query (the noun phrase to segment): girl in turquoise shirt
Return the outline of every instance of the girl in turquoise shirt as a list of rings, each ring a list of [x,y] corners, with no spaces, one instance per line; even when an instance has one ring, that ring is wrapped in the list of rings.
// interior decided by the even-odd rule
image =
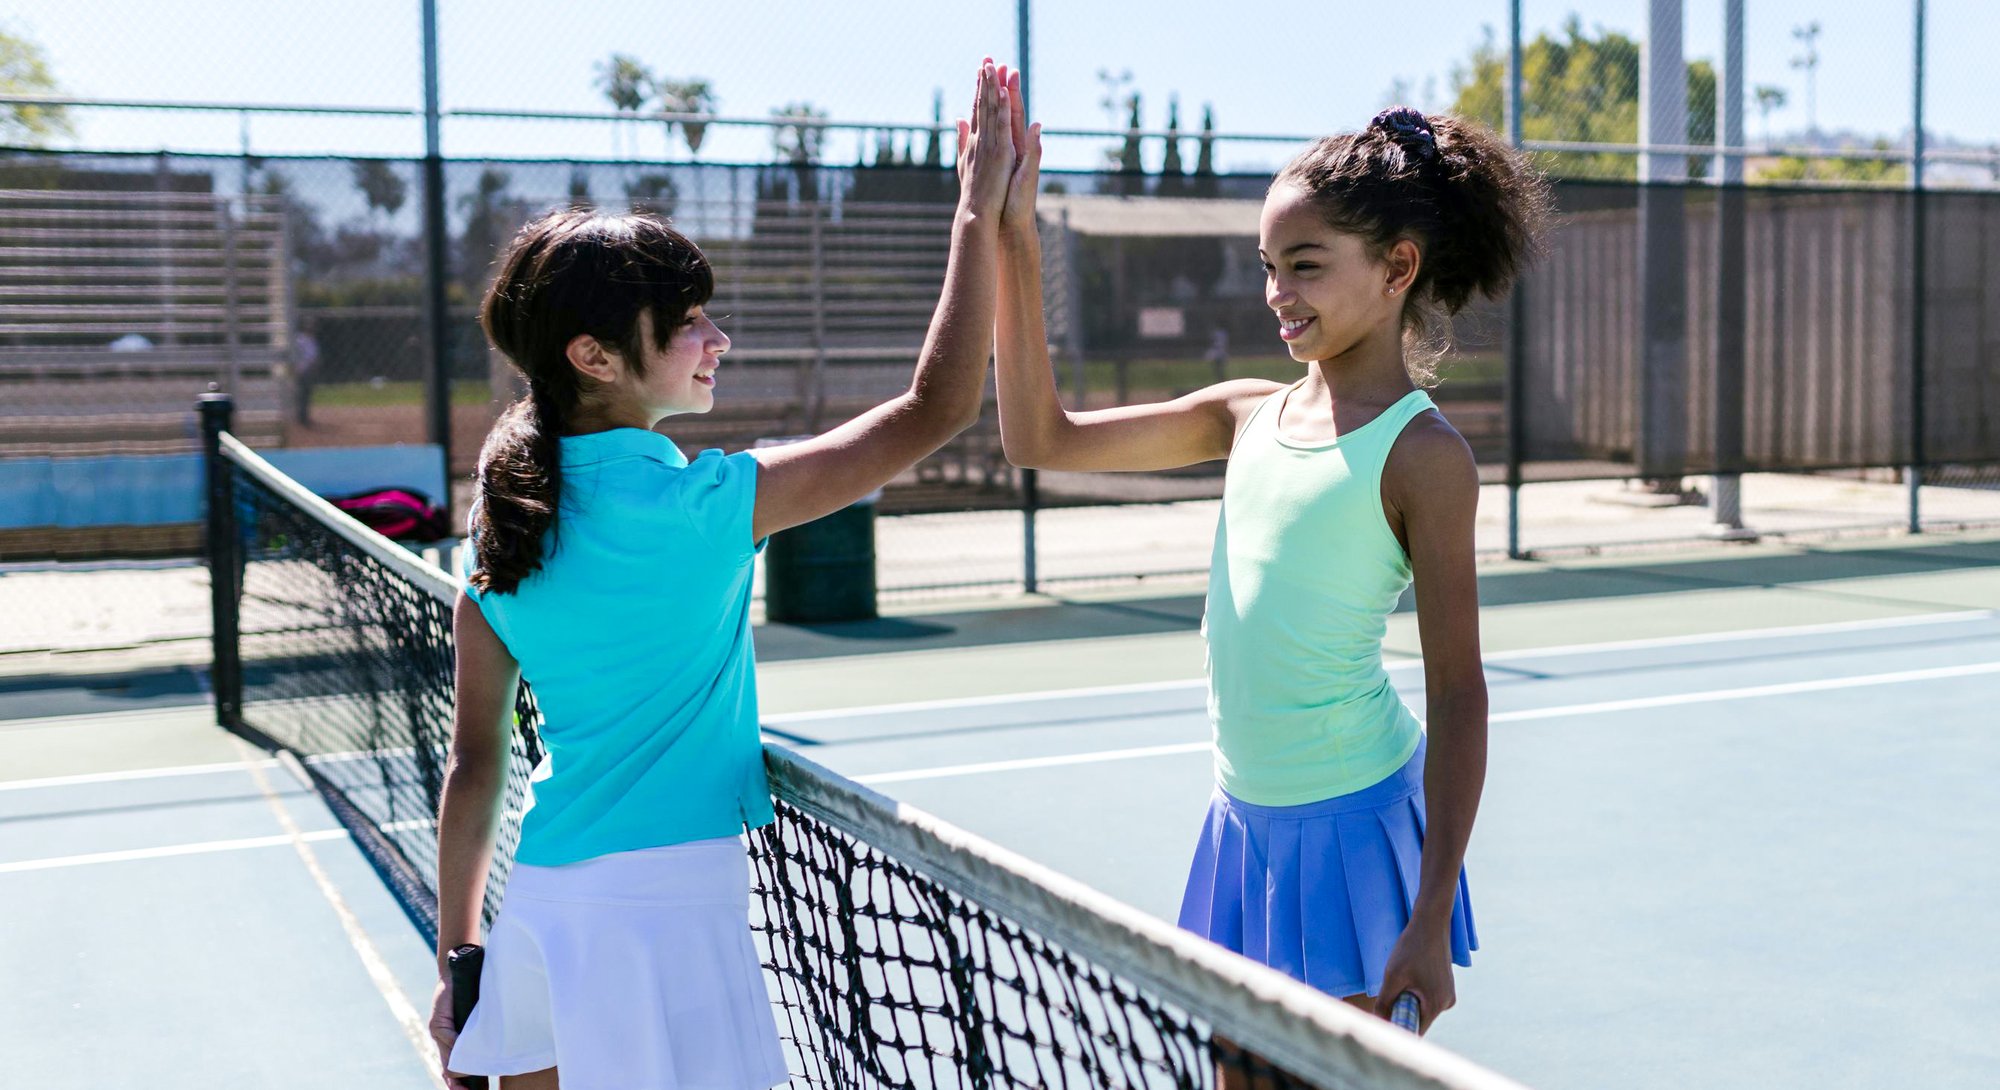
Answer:
[[[1258,238],[1275,332],[1305,374],[1290,385],[1255,379],[1222,382],[1170,402],[1083,412],[1062,409],[1046,353],[1035,198],[1039,141],[1015,108],[1013,122],[1026,159],[1002,215],[997,367],[1003,446],[1015,465],[1069,471],[1156,470],[1229,458],[1204,620],[1218,781],[1184,894],[1181,925],[1380,1015],[1405,991],[1418,997],[1424,1026],[1455,1002],[1452,964],[1466,965],[1476,941],[1462,867],[1485,772],[1487,699],[1480,659],[1473,533],[1479,482],[1472,452],[1418,385],[1441,322],[1476,296],[1500,296],[1531,253],[1547,201],[1545,182],[1486,129],[1458,119],[1395,108],[1363,130],[1317,140],[1278,174],[1265,199]],[[1427,690],[1428,731],[1398,698],[1380,658],[1387,617],[1414,578]]]
[[[1006,102],[1019,83],[989,60],[980,69],[971,121],[959,121],[961,191],[942,296],[908,391],[821,436],[789,446],[730,455],[708,450],[691,462],[654,426],[674,414],[707,412],[729,383],[728,340],[707,311],[713,273],[698,247],[656,217],[576,211],[553,214],[526,226],[503,257],[480,314],[488,338],[525,376],[530,392],[503,415],[482,450],[464,590],[453,613],[457,654],[454,732],[439,821],[439,975],[431,1027],[448,1071],[502,1076],[502,1090],[582,1086],[757,1090],[788,1078],[750,934],[744,831],[772,820],[759,743],[748,612],[754,554],[767,535],[840,509],[881,486],[978,419],[992,334],[998,215],[1016,159]],[[487,939],[479,1002],[461,1035],[452,1032],[447,952],[480,939],[480,905],[494,844],[515,692],[523,675],[537,686],[550,773],[537,783],[502,907]]]

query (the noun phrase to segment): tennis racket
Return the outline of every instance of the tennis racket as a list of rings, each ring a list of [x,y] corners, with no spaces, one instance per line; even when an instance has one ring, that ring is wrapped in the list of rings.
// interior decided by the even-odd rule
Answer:
[[[483,953],[483,947],[468,944],[457,947],[448,953],[447,962],[452,991],[452,1018],[455,1030],[462,1032],[478,999]],[[472,1090],[488,1090],[489,1080],[485,1075],[463,1075],[457,1080]]]

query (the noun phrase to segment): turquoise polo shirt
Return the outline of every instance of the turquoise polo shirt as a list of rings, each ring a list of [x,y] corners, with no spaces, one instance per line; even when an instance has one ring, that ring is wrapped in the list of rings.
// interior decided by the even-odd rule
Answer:
[[[734,835],[774,820],[760,743],[750,619],[754,558],[762,543],[752,540],[757,464],[748,454],[705,450],[691,464],[671,440],[652,431],[625,428],[561,439],[562,491],[558,523],[545,542],[544,565],[510,594],[468,592],[532,684],[541,710],[548,764],[523,823],[516,859],[552,867],[617,852]],[[469,576],[475,550],[467,547],[460,568]]]

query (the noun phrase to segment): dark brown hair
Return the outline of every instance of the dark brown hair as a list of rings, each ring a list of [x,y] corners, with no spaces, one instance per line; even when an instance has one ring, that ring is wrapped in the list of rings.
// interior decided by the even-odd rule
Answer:
[[[1277,176],[1271,186],[1292,185],[1303,191],[1333,229],[1362,237],[1379,257],[1400,239],[1409,238],[1418,246],[1422,260],[1402,315],[1415,378],[1428,383],[1449,333],[1449,319],[1477,296],[1499,298],[1537,252],[1551,202],[1546,180],[1520,155],[1484,126],[1448,115],[1429,115],[1401,106],[1379,114],[1365,130],[1320,138],[1296,157]]]
[[[553,213],[524,226],[506,251],[480,308],[480,322],[490,342],[526,377],[529,392],[501,414],[480,453],[472,532],[476,561],[469,582],[485,592],[510,593],[544,561],[544,535],[552,549],[561,496],[561,438],[594,385],[568,362],[567,345],[579,335],[590,335],[618,353],[636,373],[643,370],[645,345],[640,343],[640,314],[652,314],[654,346],[662,348],[713,293],[713,271],[699,248],[659,217],[639,213],[618,215],[574,209]]]

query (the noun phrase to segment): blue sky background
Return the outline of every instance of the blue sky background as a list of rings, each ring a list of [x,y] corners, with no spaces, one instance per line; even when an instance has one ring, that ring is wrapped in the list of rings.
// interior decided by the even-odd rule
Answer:
[[[966,109],[973,67],[984,52],[1006,60],[1014,52],[1014,2],[889,0],[855,5],[749,0],[718,4],[520,0],[440,0],[442,94],[446,107],[606,110],[592,82],[593,65],[614,51],[631,52],[665,74],[709,77],[727,115],[761,116],[791,101],[810,101],[837,119],[923,124],[941,87],[948,119]],[[1198,127],[1201,103],[1212,103],[1224,131],[1304,135],[1360,125],[1402,80],[1419,106],[1448,104],[1451,72],[1490,30],[1502,35],[1507,6],[1499,0],[1419,0],[1402,4],[1314,3],[1073,0],[1035,5],[1032,77],[1036,112],[1050,127],[1109,127],[1098,70],[1131,71],[1150,126],[1164,126],[1168,93],[1179,92],[1184,128]],[[337,4],[228,0],[87,4],[69,0],[13,0],[0,22],[39,41],[67,92],[98,97],[420,107],[421,59],[417,0],[350,0]],[[1823,129],[1907,137],[1911,104],[1912,5],[1904,0],[1748,0],[1748,83],[1785,86],[1792,103],[1769,119],[1776,135],[1806,128],[1804,78],[1787,64],[1797,50],[1789,29],[1812,18],[1822,23],[1818,120]],[[1980,145],[2000,142],[2000,79],[1990,47],[2000,36],[2000,6],[1980,0],[1930,0],[1930,130]],[[633,145],[648,158],[668,151],[660,125],[617,136],[608,124],[457,121],[446,126],[447,154],[602,158]],[[88,147],[235,151],[241,137],[236,116],[79,111],[79,143]],[[338,120],[261,116],[250,123],[256,151],[409,154],[422,148],[416,120]],[[1646,0],[1526,0],[1525,33],[1556,29],[1574,11],[1586,24],[1642,35]],[[702,159],[756,162],[770,158],[768,134],[758,130],[711,131]],[[1689,0],[1687,56],[1715,57],[1720,39],[1721,0]],[[1289,146],[1234,143],[1219,152],[1223,169],[1264,169],[1284,161]],[[1087,168],[1101,156],[1104,140],[1052,141],[1051,165]],[[833,140],[828,160],[852,160],[853,137]],[[1762,128],[1753,110],[1747,122],[1753,139]]]

